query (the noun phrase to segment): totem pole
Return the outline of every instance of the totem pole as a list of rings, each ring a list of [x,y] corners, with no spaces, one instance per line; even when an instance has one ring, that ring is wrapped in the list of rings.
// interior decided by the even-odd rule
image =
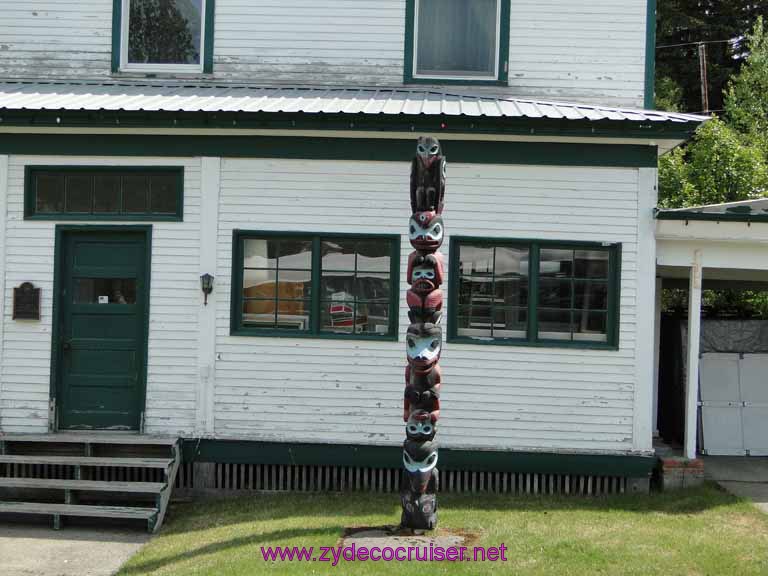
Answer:
[[[435,437],[440,411],[441,372],[438,363],[441,354],[442,336],[441,320],[443,301],[441,286],[444,275],[442,254],[438,252],[444,237],[442,216],[445,185],[446,162],[437,139],[430,137],[420,137],[417,146],[417,153],[412,163],[410,195],[412,214],[409,224],[409,239],[414,250],[408,258],[407,281],[411,288],[407,291],[410,325],[406,332],[407,364],[405,371],[405,385],[403,418],[406,423],[406,439],[403,446],[403,460],[404,468],[401,495],[402,510],[401,527],[422,530],[435,528],[437,523],[437,504],[436,495],[438,480],[437,460],[438,452]]]

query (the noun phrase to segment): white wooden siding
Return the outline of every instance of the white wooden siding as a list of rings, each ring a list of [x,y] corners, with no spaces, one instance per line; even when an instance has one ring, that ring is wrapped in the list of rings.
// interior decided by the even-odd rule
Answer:
[[[445,381],[442,395],[441,444],[454,447],[620,451],[632,451],[637,334],[638,170],[450,164],[445,219],[448,234],[616,242],[622,242],[620,351],[608,351],[455,344],[445,344],[442,363]],[[406,237],[402,238],[400,301],[400,342],[384,342],[230,336],[230,287],[233,229],[331,231],[404,234],[408,221],[408,164],[398,163],[225,159],[222,163],[218,252],[215,424],[216,436],[268,440],[393,444],[403,441],[401,416],[405,354],[402,336],[408,323],[404,299],[406,258],[411,249]]]
[[[14,0],[0,0],[0,78],[102,78],[111,74],[112,0],[45,0],[38,2],[21,2]]]
[[[279,2],[271,0],[219,0],[217,4],[214,71],[217,76],[236,79],[248,79],[259,82],[291,84],[380,85],[402,84],[403,79],[405,16],[405,0],[336,0],[332,2],[319,2],[315,0],[294,0]]]
[[[199,160],[132,158],[102,158],[11,156],[10,161],[7,206],[6,268],[0,271],[5,277],[5,312],[0,371],[0,408],[3,430],[9,432],[45,432],[48,425],[55,230],[55,222],[23,220],[24,167],[29,164],[48,165],[183,165],[185,169],[184,222],[153,222],[146,430],[150,433],[192,433],[195,425],[195,405],[198,382],[197,359],[197,309],[199,298],[200,170]],[[11,321],[12,288],[29,280],[42,289],[42,321]]]
[[[398,85],[403,83],[405,31],[405,0],[337,0],[329,3],[310,0],[217,0],[214,48],[214,79],[261,84],[316,85]],[[485,87],[463,89],[514,96],[641,107],[643,103],[646,0],[596,0],[588,4],[563,0],[511,0],[509,67],[509,88]],[[111,47],[111,2],[104,0],[49,0],[31,5],[10,0],[0,0],[0,78],[106,78],[110,76]]]
[[[509,83],[511,92],[517,96],[608,103],[642,108],[644,94],[646,17],[647,0],[593,0],[587,3],[561,0],[511,0],[511,13],[509,67]]]

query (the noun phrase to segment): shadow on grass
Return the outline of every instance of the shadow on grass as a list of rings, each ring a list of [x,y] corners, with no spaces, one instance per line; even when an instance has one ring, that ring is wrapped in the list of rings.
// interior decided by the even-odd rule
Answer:
[[[144,574],[153,572],[169,565],[238,548],[257,545],[269,542],[279,542],[290,538],[332,535],[338,535],[343,529],[342,525],[337,527],[317,528],[302,528],[278,530],[266,533],[257,533],[210,544],[184,552],[164,557],[127,565],[119,572],[119,576],[126,576],[134,574]],[[254,556],[261,557],[261,551],[254,551]]]

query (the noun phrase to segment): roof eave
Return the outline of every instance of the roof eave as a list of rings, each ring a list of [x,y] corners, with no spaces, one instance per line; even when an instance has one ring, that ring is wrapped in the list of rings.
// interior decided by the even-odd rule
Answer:
[[[657,220],[676,221],[696,221],[719,222],[768,223],[768,214],[731,214],[707,213],[679,210],[657,210],[655,216]]]
[[[143,128],[304,129],[344,131],[369,130],[387,132],[405,132],[424,131],[436,133],[468,133],[504,135],[593,137],[682,142],[690,138],[703,122],[608,120],[537,118],[522,118],[457,115],[336,113],[276,112],[137,111],[115,110],[54,110],[0,109],[0,126],[19,127],[48,127],[111,128],[122,127]]]

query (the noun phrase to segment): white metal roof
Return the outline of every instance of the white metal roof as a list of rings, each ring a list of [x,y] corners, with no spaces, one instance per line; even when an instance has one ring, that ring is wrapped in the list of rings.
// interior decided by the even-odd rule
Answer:
[[[0,110],[196,112],[215,112],[402,115],[431,115],[600,121],[667,122],[682,124],[702,123],[707,117],[676,113],[539,101],[412,88],[301,88],[173,84],[167,83],[20,82],[0,82]]]

